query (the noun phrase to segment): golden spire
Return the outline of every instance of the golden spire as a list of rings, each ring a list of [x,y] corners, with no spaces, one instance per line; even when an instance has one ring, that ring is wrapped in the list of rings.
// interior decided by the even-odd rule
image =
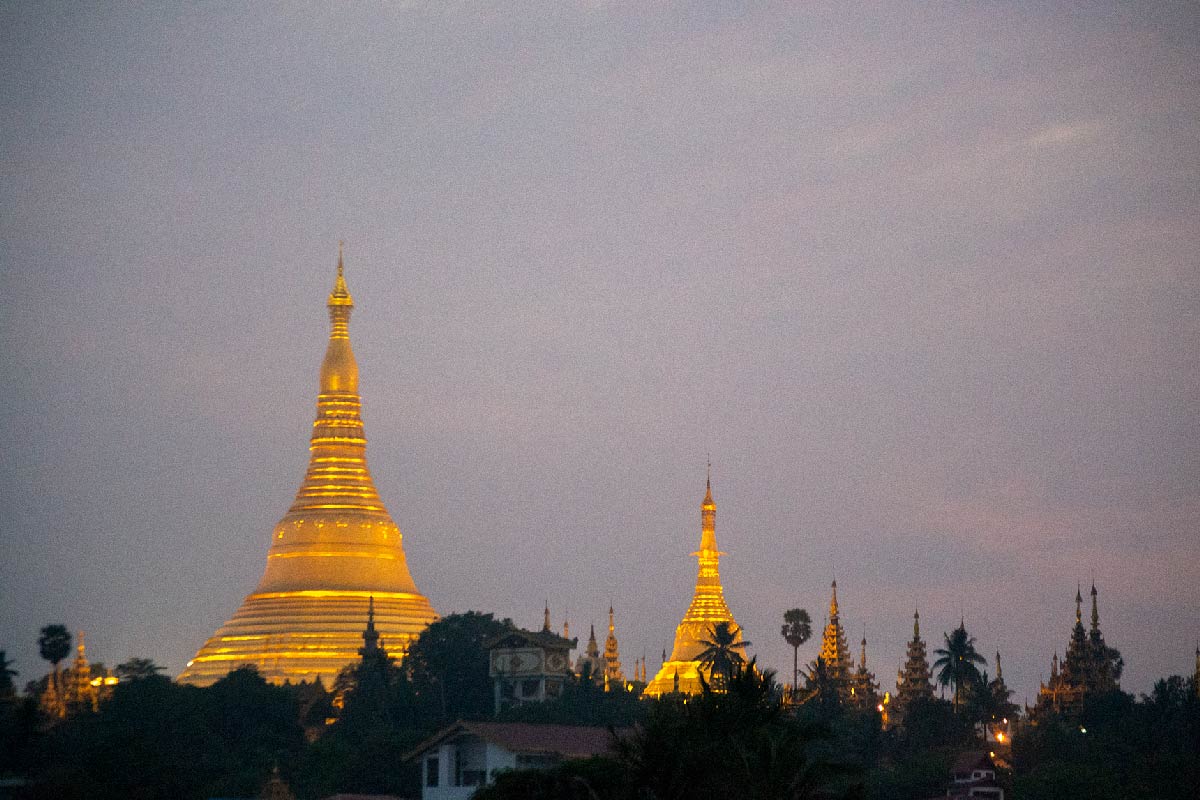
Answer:
[[[354,304],[346,283],[343,251],[340,243],[334,283],[326,303],[331,328],[320,370],[316,412],[309,445],[310,455],[304,478],[288,511],[272,530],[266,568],[259,583],[232,618],[209,639],[179,678],[183,682],[208,686],[240,664],[252,664],[271,682],[311,680],[319,676],[331,682],[343,667],[355,661],[362,634],[363,600],[368,600],[368,612],[397,657],[437,615],[413,581],[403,548],[401,532],[382,502],[369,471],[357,366],[350,340],[349,323]]]
[[[920,638],[919,621],[919,610],[914,610],[914,642]]]
[[[545,604],[544,615],[544,621],[543,630],[548,632],[551,631],[551,624],[550,611],[548,605],[548,599]]]
[[[861,652],[860,665],[865,669],[867,662],[866,650],[867,642],[864,631],[864,635],[861,641]]]
[[[563,633],[562,635],[564,639],[569,639],[570,637],[569,620],[564,616],[563,629]]]
[[[736,633],[736,641],[741,643],[743,636],[726,603],[719,573],[719,560],[723,553],[718,549],[715,533],[716,505],[712,497],[711,476],[710,472],[706,478],[706,491],[701,506],[701,540],[699,550],[691,554],[699,561],[693,598],[677,629],[672,653],[646,690],[647,696],[657,696],[669,692],[673,673],[678,672],[686,693],[700,693],[700,672],[699,655],[706,649],[702,642],[710,639],[713,626],[718,623],[728,623]]]
[[[837,586],[835,579],[832,583],[832,591],[829,618],[824,628],[821,649],[818,657],[825,662],[830,678],[837,682],[849,676],[852,668],[852,658],[849,654],[845,633],[840,621],[836,590]]]
[[[1077,624],[1082,624],[1082,617],[1081,606],[1082,602],[1081,585],[1077,584],[1077,594],[1075,599],[1076,603],[1076,620]]]
[[[1099,627],[1099,618],[1097,602],[1097,591],[1093,580],[1091,587],[1091,599],[1092,603],[1091,620],[1091,626],[1093,630],[1097,630]]]
[[[614,610],[610,603],[609,614],[609,625],[604,654],[606,687],[609,681],[614,681],[621,685],[625,679],[621,667],[621,662],[619,656],[619,644],[615,635]]]

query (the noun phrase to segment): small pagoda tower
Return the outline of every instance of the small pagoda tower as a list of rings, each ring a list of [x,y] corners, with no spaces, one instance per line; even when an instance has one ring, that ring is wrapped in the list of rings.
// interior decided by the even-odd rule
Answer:
[[[604,677],[606,690],[614,689],[623,687],[625,680],[619,655],[618,641],[615,634],[614,609],[610,604],[609,613],[609,622],[604,654]]]
[[[921,638],[919,624],[919,611],[915,611],[914,618],[913,639],[908,643],[906,660],[897,677],[897,695],[896,699],[897,711],[901,714],[914,701],[933,698],[933,692],[930,669],[927,657],[926,644]]]
[[[575,672],[578,677],[589,680],[594,683],[601,684],[605,679],[605,662],[601,655],[595,633],[593,623],[590,627],[589,639],[584,652],[577,661]]]
[[[698,569],[693,599],[677,628],[672,652],[643,693],[653,698],[673,691],[688,694],[698,694],[702,692],[701,676],[709,680],[709,669],[701,664],[699,657],[705,650],[704,641],[709,640],[713,626],[724,621],[736,632],[735,640],[740,643],[743,639],[741,627],[736,623],[726,603],[719,573],[719,558],[725,554],[718,550],[715,534],[716,505],[713,499],[710,474],[706,482],[706,493],[701,506],[702,527],[700,549],[692,554],[698,558]]]
[[[861,650],[860,661],[849,682],[849,702],[854,707],[866,710],[874,709],[879,703],[879,688],[874,675],[867,667],[867,642],[865,634],[861,641]]]
[[[832,586],[828,621],[824,629],[821,648],[818,657],[824,664],[826,676],[829,683],[836,688],[842,702],[850,702],[852,697],[852,681],[854,673],[853,661],[848,649],[845,633],[841,623],[837,595],[837,584],[835,579]],[[810,667],[810,676],[815,674],[816,665],[815,661]]]
[[[67,677],[66,694],[65,698],[67,711],[71,713],[78,713],[82,711],[97,711],[99,698],[97,688],[92,682],[92,673],[90,664],[86,656],[84,631],[80,631],[78,635],[77,655]]]
[[[258,585],[233,615],[199,650],[178,679],[183,683],[209,686],[235,668],[252,664],[270,683],[321,679],[332,685],[341,669],[355,662],[362,618],[372,597],[374,618],[396,657],[403,655],[409,645],[437,616],[426,597],[419,592],[409,570],[400,531],[379,496],[367,464],[358,367],[351,347],[349,324],[354,304],[345,280],[340,246],[334,285],[326,303],[331,328],[319,375],[316,416],[312,429],[308,469],[290,508],[272,530],[265,568]]]

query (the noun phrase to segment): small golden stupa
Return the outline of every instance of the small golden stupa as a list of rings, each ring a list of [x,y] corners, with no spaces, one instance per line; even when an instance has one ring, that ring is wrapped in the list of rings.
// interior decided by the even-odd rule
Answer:
[[[709,478],[706,482],[706,494],[701,506],[702,530],[700,550],[692,554],[698,558],[698,572],[693,599],[677,629],[672,653],[643,692],[654,697],[671,692],[698,694],[702,691],[700,677],[703,672],[704,681],[710,681],[709,669],[697,660],[707,647],[702,643],[711,640],[713,624],[726,621],[736,632],[736,641],[743,641],[742,631],[735,621],[725,601],[719,574],[719,557],[725,554],[718,550],[715,535],[716,508]]]
[[[407,565],[400,531],[381,501],[368,469],[356,364],[349,337],[349,320],[353,304],[345,279],[340,245],[335,284],[327,302],[332,330],[320,372],[320,384],[307,473],[291,507],[273,530],[266,568],[259,583],[230,620],[207,641],[180,676],[179,681],[202,686],[213,684],[235,668],[251,664],[271,683],[320,679],[329,687],[341,668],[356,661],[370,601],[374,598],[374,621],[391,655],[400,656],[437,614],[417,589]]]

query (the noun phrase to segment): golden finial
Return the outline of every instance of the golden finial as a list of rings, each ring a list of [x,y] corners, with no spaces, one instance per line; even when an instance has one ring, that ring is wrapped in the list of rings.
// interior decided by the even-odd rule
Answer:
[[[836,578],[832,582],[832,592],[829,615],[831,619],[836,618],[839,614],[838,609],[837,596],[836,592],[837,588]]]
[[[711,483],[711,460],[710,458],[707,464],[706,479],[706,494],[701,506],[705,509],[715,508],[715,504],[712,496]]]
[[[919,609],[914,611],[914,641],[920,638],[919,625]]]
[[[328,301],[328,305],[332,308],[336,306],[344,306],[353,307],[353,302],[347,287],[344,275],[343,242],[339,240],[339,246],[334,289],[330,295]]]

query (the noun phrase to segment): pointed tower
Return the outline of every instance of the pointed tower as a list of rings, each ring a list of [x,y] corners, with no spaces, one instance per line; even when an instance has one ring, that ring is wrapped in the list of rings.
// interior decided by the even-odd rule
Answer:
[[[818,656],[825,663],[828,680],[837,687],[844,700],[849,698],[849,684],[853,671],[852,659],[849,653],[844,630],[841,624],[837,595],[837,585],[834,579],[832,586],[828,621],[824,629],[821,649]]]
[[[859,664],[850,679],[849,703],[854,706],[861,709],[873,709],[878,705],[879,701],[878,685],[874,674],[867,668],[867,641],[864,633],[861,643],[861,654]]]
[[[1088,645],[1091,668],[1089,672],[1089,690],[1095,692],[1106,692],[1116,688],[1117,682],[1114,673],[1112,656],[1101,632],[1098,609],[1098,593],[1093,580],[1090,592],[1091,596],[1091,624],[1088,640]]]
[[[618,641],[615,635],[614,610],[610,604],[608,633],[605,646],[604,657],[606,682],[610,685],[622,685],[625,681],[625,677],[622,671],[619,655]]]
[[[1075,621],[1064,658],[1059,662],[1056,652],[1049,682],[1041,684],[1033,713],[1035,719],[1052,714],[1076,715],[1081,709],[1087,697],[1116,689],[1121,662],[1119,653],[1106,645],[1100,630],[1097,593],[1094,581],[1091,589],[1092,607],[1090,635],[1085,629],[1083,623],[1081,588],[1077,586]]]
[[[78,635],[77,655],[69,672],[69,681],[66,687],[66,707],[69,712],[92,711],[98,710],[98,695],[96,689],[92,684],[91,666],[86,656],[84,631],[80,631]]]
[[[897,678],[897,704],[900,714],[912,702],[921,699],[932,699],[933,693],[925,642],[921,639],[919,625],[919,610],[914,615],[913,637],[907,648],[907,659]]]
[[[584,651],[577,661],[575,672],[581,678],[586,678],[597,685],[605,680],[605,664],[600,652],[594,629],[594,623],[590,627],[589,638]]]
[[[725,554],[718,550],[715,534],[716,509],[709,478],[706,482],[706,493],[701,506],[702,528],[700,550],[692,554],[698,558],[698,571],[693,599],[677,629],[672,653],[645,690],[645,695],[656,696],[672,691],[677,679],[679,691],[695,695],[702,692],[700,678],[702,667],[698,659],[705,649],[703,642],[710,639],[712,626],[720,622],[728,623],[736,632],[736,642],[742,642],[743,636],[725,601],[719,574],[719,557]],[[707,668],[703,668],[704,676],[708,681]]]
[[[372,596],[368,598],[368,614],[366,627],[362,634],[362,638],[364,643],[363,647],[359,649],[359,654],[365,658],[376,655],[384,648],[384,644],[380,638],[375,626],[374,597]]]
[[[331,686],[340,669],[356,660],[361,621],[373,595],[373,618],[397,658],[437,615],[426,598],[419,592],[408,569],[401,534],[381,500],[368,469],[356,364],[348,330],[353,301],[346,285],[340,247],[334,287],[326,302],[332,328],[320,371],[316,418],[313,428],[307,472],[292,505],[272,532],[266,567],[259,584],[230,619],[202,646],[178,680],[205,687],[241,665],[253,665],[270,682],[322,679]]]

